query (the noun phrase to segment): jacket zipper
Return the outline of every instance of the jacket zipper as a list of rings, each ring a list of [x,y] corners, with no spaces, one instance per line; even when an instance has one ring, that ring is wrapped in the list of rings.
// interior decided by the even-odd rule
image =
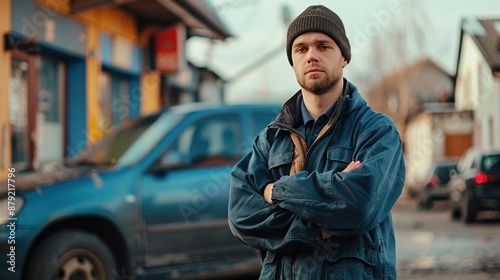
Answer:
[[[343,119],[339,117],[332,126],[331,128],[326,131],[325,132],[324,134],[320,135],[320,137],[316,139],[315,140],[312,144],[307,150],[305,154],[304,162],[304,166],[305,166],[309,157],[309,151],[315,146],[317,142],[323,138],[330,130],[332,130],[331,133],[333,135],[337,126],[338,122]],[[305,141],[304,139],[301,140]]]

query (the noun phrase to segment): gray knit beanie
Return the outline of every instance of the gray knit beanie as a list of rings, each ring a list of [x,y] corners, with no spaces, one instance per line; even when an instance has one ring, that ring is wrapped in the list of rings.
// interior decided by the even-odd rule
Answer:
[[[315,5],[310,6],[294,19],[288,27],[286,49],[287,54],[290,65],[293,65],[291,53],[291,48],[294,40],[303,33],[310,32],[320,32],[325,34],[332,38],[340,48],[343,55],[348,64],[351,59],[351,50],[349,41],[346,35],[344,26],[339,16],[329,9],[322,5]]]

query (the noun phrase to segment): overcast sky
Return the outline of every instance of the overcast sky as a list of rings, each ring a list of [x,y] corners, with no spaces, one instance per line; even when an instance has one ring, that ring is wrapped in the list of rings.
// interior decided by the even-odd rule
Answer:
[[[430,58],[451,75],[455,74],[462,17],[496,18],[500,19],[500,0],[346,0],[342,1],[280,0],[210,0],[222,21],[234,36],[224,41],[218,41],[211,46],[207,39],[199,38],[190,38],[187,44],[187,58],[198,66],[209,67],[229,82],[226,87],[227,102],[246,102],[268,100],[284,101],[299,89],[292,69],[288,62],[284,47],[287,26],[283,18],[283,7],[287,7],[292,19],[310,5],[319,4],[327,6],[339,15],[343,21],[352,47],[352,61],[345,69],[344,76],[362,88],[369,79],[363,77],[382,66],[386,68],[397,67],[398,61],[390,50],[395,44],[388,32],[399,26],[412,26],[422,31],[420,45],[410,39],[408,43],[413,46],[405,51],[405,59],[409,61],[425,56]],[[387,57],[374,61],[373,54],[377,48],[382,48]],[[250,71],[245,69],[258,62],[259,66]],[[379,40],[381,34],[385,39]]]

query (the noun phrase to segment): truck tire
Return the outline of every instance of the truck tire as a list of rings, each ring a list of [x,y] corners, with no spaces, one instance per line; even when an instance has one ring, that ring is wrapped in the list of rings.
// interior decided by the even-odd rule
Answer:
[[[460,220],[461,216],[461,211],[459,207],[455,206],[451,206],[451,219],[456,221],[459,220]]]
[[[115,260],[111,252],[103,241],[95,235],[87,232],[75,230],[65,230],[51,235],[43,240],[35,249],[28,262],[25,274],[27,280],[48,280],[71,279],[84,279],[107,280],[113,279],[118,276],[118,272]]]
[[[474,223],[476,220],[476,211],[470,207],[469,204],[469,198],[465,196],[462,202],[461,214],[462,214],[461,218],[463,222],[467,224]]]

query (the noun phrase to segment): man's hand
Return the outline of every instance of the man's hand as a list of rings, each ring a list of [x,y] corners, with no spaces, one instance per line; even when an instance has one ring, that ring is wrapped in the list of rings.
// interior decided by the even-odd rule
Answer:
[[[269,183],[265,188],[263,196],[266,201],[267,202],[271,205],[273,204],[272,201],[272,197],[271,199],[272,193],[272,189],[274,185],[274,183]]]
[[[349,172],[354,169],[360,166],[361,164],[361,162],[359,161],[351,161],[351,163],[341,172],[347,172],[345,173]]]
[[[351,161],[351,163],[341,172],[349,172],[358,167],[362,164],[361,163],[360,161]],[[321,234],[323,239],[329,238],[333,235],[324,229],[321,229]]]

